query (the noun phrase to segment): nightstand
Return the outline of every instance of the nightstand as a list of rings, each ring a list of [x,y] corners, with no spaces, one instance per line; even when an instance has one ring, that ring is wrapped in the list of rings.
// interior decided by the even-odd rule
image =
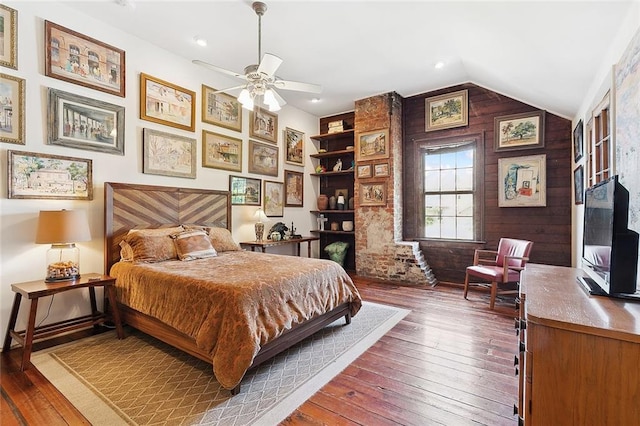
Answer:
[[[3,351],[9,349],[13,337],[23,348],[23,355],[21,367],[23,371],[29,367],[33,341],[37,340],[46,339],[64,332],[101,324],[110,319],[114,322],[118,338],[125,338],[115,298],[115,278],[105,275],[94,273],[87,273],[77,280],[46,283],[43,280],[12,284],[11,287],[15,294],[9,322],[4,342]],[[88,288],[90,297],[91,314],[37,327],[35,325],[39,297],[51,296],[68,290]],[[21,302],[23,296],[31,301],[27,329],[22,331],[15,331],[15,326]],[[111,318],[97,309],[95,287],[103,287],[109,301],[112,313]]]

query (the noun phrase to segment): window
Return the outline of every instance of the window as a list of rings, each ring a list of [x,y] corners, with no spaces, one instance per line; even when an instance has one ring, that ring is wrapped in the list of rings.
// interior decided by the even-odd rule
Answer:
[[[611,152],[612,148],[611,139],[611,135],[609,99],[609,94],[607,94],[601,103],[594,109],[592,118],[587,125],[587,154],[588,186],[592,186],[601,181],[613,175],[612,169],[613,169]]]
[[[480,219],[480,207],[478,177],[478,144],[476,139],[455,142],[437,146],[422,146],[421,151],[423,163],[424,215],[424,222],[422,226],[422,236],[426,238],[456,240],[480,240],[482,225]]]

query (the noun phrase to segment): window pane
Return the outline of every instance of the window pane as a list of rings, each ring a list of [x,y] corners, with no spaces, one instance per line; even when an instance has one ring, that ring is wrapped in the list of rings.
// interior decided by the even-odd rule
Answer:
[[[441,191],[454,191],[456,183],[455,179],[456,175],[456,169],[452,169],[450,170],[442,170],[441,177]]]
[[[455,217],[443,217],[441,223],[441,238],[454,239],[456,238],[456,221]]]
[[[434,191],[441,191],[440,184],[440,170],[435,171],[425,171],[425,191],[431,192]]]
[[[440,220],[432,217],[426,218],[425,233],[425,237],[430,238],[441,238],[440,231]]]
[[[457,216],[469,217],[473,217],[474,210],[473,207],[473,194],[458,194],[457,197],[457,210],[456,212]]]
[[[424,159],[425,163],[425,169],[428,170],[439,170],[440,168],[440,155],[436,154],[427,154]]]
[[[441,196],[442,216],[446,216],[451,217],[456,215],[456,194],[444,194]]]
[[[474,149],[466,149],[456,153],[456,164],[458,168],[473,167],[474,153]]]
[[[427,195],[425,198],[425,214],[428,216],[440,216],[440,195]]]
[[[457,239],[464,239],[473,240],[473,217],[457,217]]]
[[[451,169],[455,168],[456,164],[456,153],[446,153],[441,155],[441,168],[444,169]]]
[[[473,190],[473,168],[465,168],[456,170],[456,191],[469,191]]]

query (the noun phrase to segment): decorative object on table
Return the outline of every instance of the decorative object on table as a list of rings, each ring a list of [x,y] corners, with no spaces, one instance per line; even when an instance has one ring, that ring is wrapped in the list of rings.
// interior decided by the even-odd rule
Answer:
[[[520,157],[502,158],[498,159],[498,203],[499,207],[537,207],[546,206],[546,154]]]
[[[202,84],[202,108],[201,121],[240,132],[242,131],[242,111],[241,106],[235,97],[225,93],[221,93],[215,89]]]
[[[290,234],[290,238],[295,239],[303,238],[302,237],[302,235],[296,233],[296,229],[293,222],[291,223]]]
[[[273,234],[277,232],[280,236],[280,240],[285,239],[286,232],[290,230],[289,229],[283,222],[276,222],[271,228],[269,232],[269,235],[272,240],[273,238]]]
[[[349,210],[354,210],[355,208],[355,199],[354,197],[350,197],[348,202],[348,206]]]
[[[338,210],[344,210],[345,206],[345,198],[342,192],[340,192],[337,197],[336,202],[336,203]]]
[[[319,174],[320,173],[325,173],[326,171],[326,167],[320,164],[316,166],[315,171],[315,172]]]
[[[93,200],[92,169],[92,160],[79,158],[9,150],[7,154],[8,164],[8,198],[29,199],[56,199]]]
[[[125,52],[119,49],[69,29],[45,20],[45,75],[51,77],[119,96],[125,98]],[[7,27],[5,21],[5,32]]]
[[[79,250],[74,243],[79,242],[91,241],[91,235],[85,210],[62,210],[58,211],[40,211],[38,221],[35,244],[51,244],[51,248],[47,252],[46,259],[47,269],[45,281],[50,282],[74,280],[80,278],[79,257]]]
[[[574,161],[577,162],[582,158],[583,154],[583,120],[580,120],[576,126],[573,132],[574,150]]]
[[[342,160],[340,159],[339,158],[333,167],[333,171],[335,172],[338,172],[342,170]]]
[[[317,209],[320,210],[325,210],[327,209],[329,204],[329,200],[328,196],[324,194],[320,194],[317,199]]]
[[[0,66],[1,66],[18,70],[17,61],[18,31],[17,33],[18,13],[16,10],[0,4],[0,17],[4,25],[3,36],[3,47],[0,51]]]
[[[541,110],[532,112],[495,117],[494,122],[494,135],[495,141],[494,152],[505,151],[540,148],[544,147],[544,134],[545,112]]]
[[[342,230],[348,232],[350,232],[354,230],[354,222],[350,220],[347,220],[342,222]]]
[[[384,159],[389,157],[389,128],[384,129],[360,133],[356,139],[356,160],[363,161],[377,159]]]
[[[330,229],[333,231],[339,231],[339,226],[340,226],[338,222],[332,222],[330,226]]]
[[[0,99],[0,108],[2,108],[5,121],[0,136],[0,142],[4,142],[25,145],[25,80],[21,78],[0,73],[0,92],[2,96]],[[9,111],[8,115],[4,115],[4,111]],[[7,28],[5,22],[5,32]]]
[[[195,131],[195,110],[196,94],[195,92],[149,75],[144,73],[140,73],[140,118],[149,121],[173,127],[184,130]]]
[[[279,147],[270,144],[266,144],[251,140],[249,140],[248,166],[248,170],[250,173],[254,173],[278,177],[279,165],[278,167],[279,153]]]
[[[347,250],[349,247],[349,243],[342,241],[338,241],[330,244],[325,247],[324,251],[328,254],[329,258],[344,267],[344,260],[346,256]]]
[[[426,123],[426,132],[432,131],[467,126],[468,122],[468,90],[460,90],[462,91],[453,92],[431,97],[425,99]]]
[[[196,179],[196,174],[197,142],[195,138],[189,138],[184,136],[161,132],[153,129],[143,128],[143,173],[168,176],[189,178]]]
[[[331,195],[333,196],[329,197],[329,209],[331,210],[335,210],[336,208],[337,199],[336,196]]]
[[[232,137],[204,130],[202,132],[202,166],[205,167],[226,170],[242,172],[242,151],[243,143],[242,139]]]
[[[268,222],[268,218],[261,207],[255,210],[257,211],[254,214],[254,219],[258,221],[255,224],[255,229],[256,241],[263,241],[264,231],[264,222]]]
[[[305,134],[302,132],[288,127],[284,129],[285,149],[285,161],[288,163],[300,166],[304,166],[304,138]]]
[[[124,155],[124,147],[125,107],[108,103],[74,94],[48,88],[48,102],[47,127],[48,133],[47,143],[49,144],[113,154]],[[192,169],[195,175],[195,163]]]
[[[272,241],[279,241],[282,239],[282,235],[278,232],[272,232],[269,237]]]
[[[248,177],[229,175],[229,189],[231,193],[231,205],[254,205],[261,206],[261,179],[247,178]]]
[[[325,230],[325,224],[328,220],[329,219],[325,217],[324,214],[320,214],[318,218],[317,217],[318,230],[323,231]]]
[[[264,208],[265,214],[269,217],[282,217],[284,209],[284,189],[283,184],[284,183],[264,180]]]
[[[285,192],[285,207],[303,207],[303,193],[304,173],[288,170],[284,170]]]

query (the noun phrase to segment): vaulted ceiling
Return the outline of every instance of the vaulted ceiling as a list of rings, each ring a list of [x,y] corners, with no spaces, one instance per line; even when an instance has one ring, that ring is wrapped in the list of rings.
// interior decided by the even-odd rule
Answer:
[[[481,1],[353,1],[267,0],[268,9],[262,20],[262,51],[280,56],[284,61],[277,73],[283,79],[316,83],[323,87],[319,103],[310,102],[315,95],[281,90],[280,94],[292,105],[318,117],[351,110],[356,100],[393,90],[406,97],[469,81],[567,118],[574,117],[617,31],[634,1]],[[170,1],[114,0],[99,2],[62,2],[93,17],[190,60],[199,59],[226,69],[242,73],[245,66],[258,62],[258,21],[249,0],[223,1]],[[216,76],[216,80],[235,86],[241,82],[231,77]],[[197,36],[208,40],[208,47],[200,47],[193,40]],[[437,62],[443,62],[442,68],[435,68]]]

